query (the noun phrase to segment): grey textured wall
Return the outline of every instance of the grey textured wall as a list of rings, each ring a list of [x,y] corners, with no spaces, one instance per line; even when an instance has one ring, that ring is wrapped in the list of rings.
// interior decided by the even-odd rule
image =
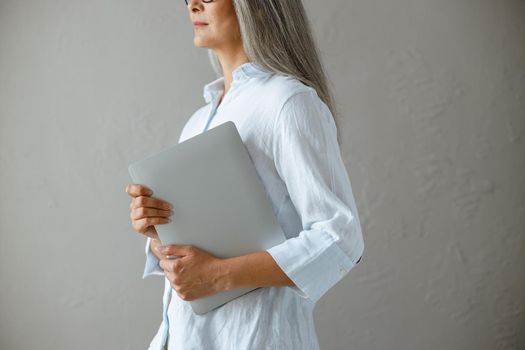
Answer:
[[[525,1],[513,0],[361,0],[305,1],[345,121],[343,151],[364,227],[366,252],[362,264],[325,296],[314,309],[321,349],[525,349],[525,155]],[[203,103],[202,86],[214,78],[204,50],[193,47],[193,34],[183,1],[95,0],[0,0],[0,280],[0,349],[145,349],[161,321],[162,278],[142,279],[144,238],[131,230],[125,186],[129,181],[126,163],[175,143],[186,119]]]

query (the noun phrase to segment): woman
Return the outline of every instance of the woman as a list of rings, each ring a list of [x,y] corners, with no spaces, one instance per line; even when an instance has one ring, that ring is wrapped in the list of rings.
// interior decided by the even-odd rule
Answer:
[[[319,349],[313,318],[313,310],[317,301],[358,263],[363,253],[364,243],[350,182],[340,154],[334,108],[301,1],[293,0],[186,0],[189,17],[194,26],[194,45],[208,49],[212,65],[220,77],[204,86],[205,105],[196,111],[186,123],[179,138],[181,142],[228,120],[235,123],[262,180],[276,216],[287,238],[285,242],[266,250],[228,259],[219,259],[195,246],[171,245],[160,249],[154,225],[167,223],[172,212],[170,204],[155,198],[151,190],[138,184],[129,184],[126,190],[132,198],[130,215],[134,229],[147,236],[144,277],[154,274],[165,276],[165,289],[163,301],[163,320],[157,333],[151,342],[149,349]],[[261,287],[203,315],[195,315],[187,302],[219,291],[243,287]],[[171,255],[178,255],[180,259],[167,259]]]

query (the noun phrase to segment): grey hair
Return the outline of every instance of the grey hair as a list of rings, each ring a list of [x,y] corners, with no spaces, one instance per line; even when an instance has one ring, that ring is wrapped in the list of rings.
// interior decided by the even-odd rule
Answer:
[[[310,24],[301,0],[232,0],[238,20],[241,37],[245,52],[250,62],[254,62],[270,72],[290,76],[315,89],[319,97],[328,107],[334,119],[337,129],[337,141],[340,145],[339,118],[321,59],[311,32]],[[208,49],[208,55],[212,66],[217,75],[222,76],[223,72],[218,58],[213,49]]]

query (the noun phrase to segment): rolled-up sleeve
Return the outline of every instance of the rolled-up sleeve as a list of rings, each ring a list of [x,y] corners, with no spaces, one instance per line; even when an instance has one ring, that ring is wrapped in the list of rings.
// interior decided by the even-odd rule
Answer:
[[[315,303],[332,287],[344,277],[361,259],[364,249],[364,241],[349,178],[342,160],[336,136],[336,127],[329,110],[313,89],[293,94],[283,105],[275,120],[271,144],[276,170],[286,186],[290,199],[301,219],[302,231],[296,236],[266,250],[281,268],[296,285],[290,288],[304,298],[308,298]]]
[[[145,249],[146,259],[145,266],[142,278],[144,279],[145,278],[151,275],[164,275],[164,271],[160,268],[159,264],[159,260],[153,253],[150,247],[151,239],[152,238],[148,237],[147,238]]]

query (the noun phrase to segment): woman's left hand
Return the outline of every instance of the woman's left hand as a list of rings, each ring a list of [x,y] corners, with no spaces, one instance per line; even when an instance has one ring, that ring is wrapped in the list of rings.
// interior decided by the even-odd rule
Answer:
[[[160,260],[159,265],[163,270],[172,287],[183,300],[189,301],[211,295],[223,290],[222,260],[195,246],[187,245],[167,245],[158,247],[160,252],[167,256],[174,255],[179,257],[174,259],[164,259]]]

